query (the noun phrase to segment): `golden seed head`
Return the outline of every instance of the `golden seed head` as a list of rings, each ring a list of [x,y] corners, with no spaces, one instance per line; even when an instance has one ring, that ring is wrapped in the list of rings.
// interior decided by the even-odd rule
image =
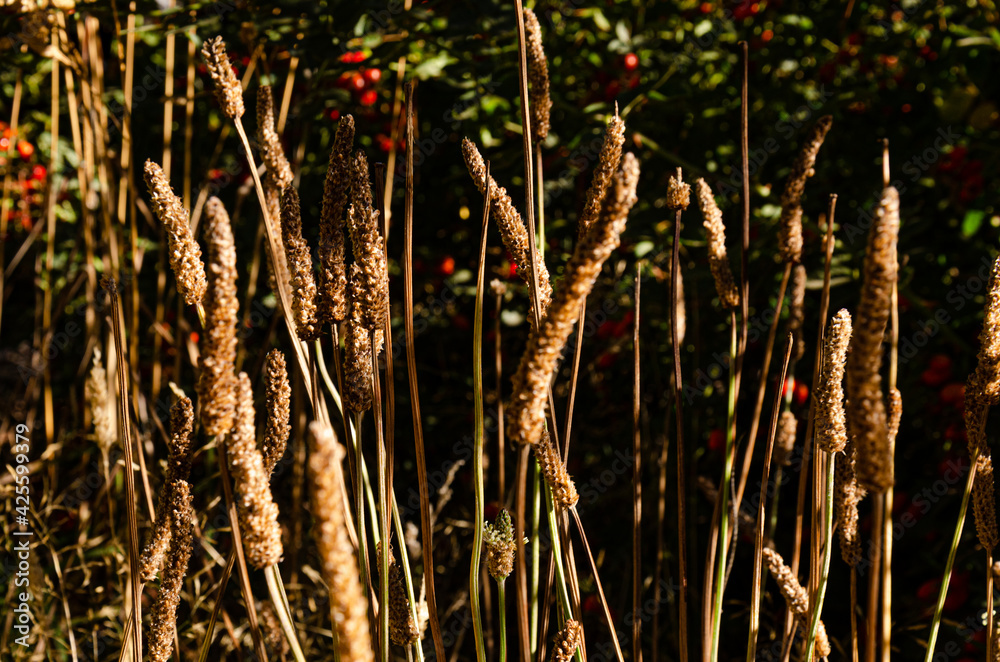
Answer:
[[[100,349],[95,348],[92,367],[85,384],[85,396],[88,402],[95,431],[96,441],[102,452],[107,453],[117,442],[118,436],[116,424],[116,411],[113,401],[109,398],[107,373],[102,361]]]
[[[513,393],[509,414],[508,437],[516,443],[536,444],[542,438],[545,406],[549,384],[568,338],[578,318],[580,305],[590,292],[606,260],[618,246],[628,218],[628,214],[636,199],[636,187],[639,175],[638,160],[631,154],[625,154],[620,171],[615,176],[612,189],[606,199],[602,213],[592,229],[577,244],[566,268],[566,274],[541,326],[533,329],[513,381]]]
[[[389,625],[390,637],[394,644],[405,647],[411,645],[419,639],[419,632],[411,610],[402,571],[394,555],[391,543],[389,549],[389,574],[388,578],[389,598]],[[381,558],[382,550],[382,542],[376,544],[376,555]]]
[[[202,54],[215,87],[216,96],[223,111],[229,118],[234,119],[240,118],[244,113],[244,109],[242,87],[234,72],[226,51],[226,45],[221,36],[206,40],[202,48]]]
[[[574,655],[581,642],[582,631],[582,626],[579,622],[572,619],[568,619],[565,624],[563,629],[558,634],[553,647],[552,656],[552,662],[570,662],[574,659]]]
[[[524,18],[526,39],[527,73],[529,85],[529,108],[531,112],[531,130],[533,141],[537,144],[545,140],[550,129],[550,114],[552,105],[549,88],[549,80],[547,60],[543,47],[540,24],[532,9],[524,9]]]
[[[512,201],[505,188],[499,186],[491,175],[489,181],[490,198],[489,203],[492,217],[497,224],[503,242],[517,268],[518,274],[531,290],[532,284],[529,235],[520,215],[514,207]],[[463,153],[469,173],[481,194],[485,195],[487,186],[486,165],[476,145],[466,137],[462,144]],[[537,279],[541,310],[540,318],[544,318],[552,295],[552,289],[548,271],[540,256],[536,255],[537,261]],[[528,317],[534,325],[534,313]],[[533,297],[529,297],[533,309]]]
[[[894,482],[893,455],[888,444],[888,423],[881,381],[882,342],[890,312],[892,290],[897,278],[897,242],[899,227],[899,196],[895,188],[889,186],[883,192],[876,219],[869,234],[863,272],[863,281],[860,300],[854,317],[855,325],[847,361],[847,409],[849,433],[856,440],[858,457],[857,470],[859,484],[871,491],[886,491]]]
[[[348,214],[351,239],[356,263],[360,269],[360,283],[359,298],[352,300],[352,306],[357,305],[359,309],[360,321],[369,331],[383,329],[388,311],[388,280],[387,263],[383,241],[379,226],[379,215],[372,207],[372,196],[367,158],[358,150],[352,163],[351,180],[352,203]]]
[[[199,360],[201,373],[197,386],[203,428],[209,436],[225,434],[232,428],[236,405],[236,386],[233,374],[237,343],[236,331],[238,313],[236,255],[232,230],[227,212],[219,199],[212,196],[205,205],[206,225],[205,229],[208,247],[208,288],[205,301],[205,323]]]
[[[183,583],[192,550],[193,500],[188,482],[181,480],[172,484],[169,491],[174,496],[170,516],[170,548],[156,600],[153,605],[148,644],[149,659],[154,662],[166,662],[171,658],[173,639],[176,621],[176,610],[180,600]]]
[[[484,537],[487,554],[487,567],[490,574],[497,582],[503,582],[512,572],[516,549],[513,526],[507,509],[502,509],[497,516],[495,524],[486,523]]]
[[[361,321],[360,306],[356,303],[361,297],[361,268],[356,264],[352,264],[350,268],[349,290],[350,308],[348,320],[345,326],[344,389],[344,403],[349,410],[357,413],[364,412],[372,406],[373,386],[371,334]]]
[[[798,263],[801,259],[803,245],[802,230],[802,216],[801,199],[807,178],[814,173],[813,167],[819,150],[832,124],[832,116],[824,116],[814,125],[792,167],[781,198],[782,209],[779,230],[779,244],[782,258],[785,262]]]
[[[831,320],[829,329],[826,335],[820,384],[816,394],[816,411],[815,418],[816,440],[819,447],[830,453],[840,453],[847,445],[846,419],[844,409],[844,398],[843,381],[847,356],[852,330],[851,316],[846,309],[842,309]]]
[[[986,442],[985,428],[990,406],[979,382],[977,372],[974,372],[966,386],[965,393],[964,418],[966,430],[968,448],[970,457],[974,459],[985,446]]]
[[[998,543],[997,519],[996,515],[994,475],[992,461],[989,448],[985,448],[977,459],[975,476],[972,494],[974,515],[978,539],[983,547],[988,551],[994,550]]]
[[[557,507],[564,509],[572,508],[579,501],[579,495],[572,479],[569,475],[558,451],[552,443],[547,433],[540,441],[532,446],[542,474],[552,494],[553,501]]]
[[[816,633],[814,653],[817,659],[827,658],[831,655],[832,649],[825,627],[822,620],[819,620]]]
[[[254,406],[251,384],[247,373],[240,373],[238,380],[238,403],[235,426],[227,439],[227,458],[236,493],[240,528],[248,562],[256,569],[262,569],[278,563],[283,553],[277,506],[273,501],[269,484],[269,475],[265,471],[261,454],[257,449]]]
[[[272,250],[264,250],[268,272],[268,286],[276,296],[279,312],[281,308],[281,300],[279,294],[279,283],[290,284],[290,279],[283,240],[279,240],[274,246],[276,255],[272,256]],[[280,203],[281,192],[275,183],[268,176],[262,181],[268,217],[279,223],[281,218]],[[275,269],[275,259],[277,264],[277,269]]]
[[[678,169],[677,173],[671,176],[668,181],[667,196],[666,206],[670,210],[679,210],[683,211],[687,209],[690,203],[691,186],[682,180],[680,169]]]
[[[771,548],[763,548],[763,554],[770,573],[777,583],[790,611],[797,615],[807,614],[809,606],[809,599],[807,593],[789,567],[785,565],[781,556]]]
[[[805,345],[802,333],[804,318],[804,307],[807,276],[805,267],[798,263],[794,268],[792,274],[792,285],[789,303],[789,315],[787,323],[787,331],[793,335],[794,349],[792,359],[797,362],[805,355]]]
[[[368,617],[368,602],[358,577],[358,558],[349,539],[342,495],[343,483],[342,462],[346,453],[330,427],[313,421],[310,425],[310,447],[309,470],[314,528],[322,571],[328,585],[331,614],[340,659],[355,662],[374,662]]]
[[[725,246],[725,229],[721,211],[718,207],[711,189],[703,179],[698,179],[696,183],[697,195],[707,234],[710,269],[714,278],[717,292],[721,306],[725,309],[731,309],[737,307],[739,300],[739,294],[733,278]]]
[[[349,200],[351,181],[351,152],[354,140],[354,121],[352,115],[344,115],[339,121],[330,155],[324,186],[320,223],[319,255],[320,265],[318,316],[321,323],[344,321],[347,314],[346,286],[345,239],[344,234],[346,219],[345,215]]]
[[[258,602],[258,613],[260,617],[260,625],[264,641],[267,645],[268,649],[272,651],[282,660],[286,659],[290,651],[290,646],[285,636],[279,619],[275,613],[272,601],[266,600]]]
[[[144,175],[154,213],[163,225],[168,239],[169,259],[177,284],[178,290],[187,305],[196,305],[202,303],[207,287],[205,268],[202,262],[200,249],[191,232],[189,216],[180,199],[174,193],[165,175],[159,165],[148,159],[144,167]]]
[[[313,266],[309,247],[302,235],[301,211],[298,193],[294,187],[288,186],[281,191],[281,218],[282,236],[293,295],[292,306],[298,337],[305,341],[315,340],[319,336],[320,328],[316,318],[316,286],[313,274]]]
[[[781,466],[789,466],[791,463],[797,430],[797,417],[790,411],[784,411],[780,416],[774,450],[774,464]]]
[[[282,189],[291,184],[293,180],[293,174],[276,129],[273,98],[270,86],[259,87],[257,101],[257,136],[262,158],[269,176],[278,188]]]
[[[288,378],[285,358],[280,350],[274,349],[267,354],[265,366],[265,398],[267,415],[264,438],[262,444],[262,453],[265,472],[269,475],[273,472],[275,466],[285,453],[290,432],[290,402],[291,390]]]
[[[586,195],[584,208],[581,213],[578,225],[578,237],[582,238],[597,220],[607,197],[607,193],[616,173],[620,168],[625,126],[623,121],[616,113],[606,127],[602,148],[592,176],[592,181]]]
[[[835,466],[835,478],[834,493],[836,524],[840,540],[840,547],[843,560],[850,566],[855,566],[861,558],[861,546],[858,531],[858,504],[865,495],[865,489],[857,484],[856,469],[857,456],[854,442],[849,439],[842,455],[837,456]]]
[[[990,407],[1000,403],[1000,256],[995,260],[989,283],[982,330],[980,334],[980,347],[976,372],[977,385]]]

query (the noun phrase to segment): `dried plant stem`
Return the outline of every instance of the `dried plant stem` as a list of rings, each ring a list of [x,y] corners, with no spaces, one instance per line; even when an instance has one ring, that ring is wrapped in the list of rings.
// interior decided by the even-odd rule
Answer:
[[[474,527],[474,538],[469,578],[469,587],[477,658],[479,662],[485,662],[486,657],[481,618],[479,581],[480,577],[479,567],[482,554],[485,504],[484,477],[484,424],[483,401],[482,360],[482,312],[484,295],[485,265],[490,193],[489,188],[489,172],[490,166],[487,161],[486,191],[484,195],[483,212],[474,321],[473,360],[474,430],[473,476],[475,492]]]
[[[781,401],[781,389],[776,389],[775,398],[762,475],[755,542],[751,605],[750,606],[750,627],[746,662],[753,662],[756,658],[756,647],[758,635],[760,612],[759,613],[762,585],[763,550],[765,521],[764,516],[766,499],[769,485],[770,469],[774,455],[774,442],[778,424]],[[790,335],[787,343],[781,371],[781,383],[783,383],[787,373],[794,342]]]
[[[884,515],[882,539],[883,543],[883,562],[881,567],[882,585],[882,625],[881,658],[882,662],[890,662],[891,645],[892,563],[893,524],[894,490],[890,488],[884,493]],[[899,315],[898,310],[898,280],[892,286],[890,318],[891,327],[889,361],[888,393],[892,394],[897,387],[898,364]],[[989,588],[987,598],[988,633],[993,633],[992,590],[992,560],[987,564],[987,576]],[[895,448],[895,435],[890,430],[889,450],[890,456],[894,458]],[[987,636],[988,659],[992,659],[990,655],[993,636]]]
[[[277,564],[265,568],[265,575],[272,603],[280,621],[281,627],[291,648],[292,653],[296,662],[305,662],[305,657],[300,646],[291,616],[291,608],[288,602]]]
[[[641,483],[641,443],[640,420],[641,384],[640,351],[640,309],[641,287],[641,264],[636,264],[633,330],[633,351],[634,355],[633,378],[633,477],[633,513],[632,590],[633,594],[632,609],[633,616],[640,614],[642,586],[641,557],[642,494]],[[633,617],[632,638],[632,659],[636,662],[641,662],[641,618]]]
[[[531,571],[531,585],[529,595],[529,626],[530,651],[533,656],[537,649],[537,642],[539,607],[540,537],[541,502],[542,488],[542,481],[541,472],[537,462],[532,465],[532,512],[531,553],[532,562]]]
[[[739,481],[736,493],[736,504],[741,504],[748,478],[757,434],[762,413],[770,364],[772,356],[785,295],[790,278],[793,265],[786,262],[783,274],[782,280],[779,286],[773,318],[765,346],[764,355],[753,414]]]
[[[134,624],[141,624],[141,599],[142,587],[139,568],[140,556],[137,521],[132,440],[132,433],[126,369],[127,362],[124,348],[121,312],[117,286],[113,279],[109,279],[106,288],[111,301],[112,315],[111,321],[116,355],[117,376],[119,385],[117,419],[119,439],[124,451],[126,499],[126,516],[128,520],[129,564],[129,582],[131,593],[131,611],[129,616]],[[123,642],[132,641],[133,662],[142,662],[141,627],[134,627]]]
[[[872,529],[871,548],[873,553],[872,558],[872,566],[876,571],[869,576],[869,586],[867,610],[866,662],[875,662],[876,654],[878,647],[878,625],[880,609],[879,593],[880,587],[880,571],[882,560],[882,524],[884,516],[884,493],[877,493],[872,496]],[[816,457],[818,465],[819,453]]]
[[[599,574],[597,566],[585,534],[576,506],[575,505],[568,510],[572,513],[583,547],[586,552],[603,610],[618,662],[624,662],[623,656],[610,610]]]
[[[504,587],[505,581],[501,580],[498,584],[499,618],[499,630],[498,634],[499,640],[499,656],[500,662],[506,662],[507,657],[506,648],[506,613],[505,592]]]
[[[413,323],[413,257],[412,252],[414,180],[414,165],[413,161],[414,141],[413,110],[414,82],[409,82],[406,105],[406,138],[407,142],[406,159],[406,187],[404,207],[404,247],[403,262],[405,343],[409,392],[411,404],[420,507],[422,553],[430,629],[434,643],[435,660],[445,660],[444,643],[437,611],[434,575],[433,548],[433,528],[431,520],[429,492],[415,354],[415,335]],[[503,457],[501,449],[500,469],[502,491]],[[500,429],[501,445],[504,437]]]
[[[824,552],[821,571],[817,588],[810,602],[811,610],[810,626],[806,636],[807,651],[806,656],[806,662],[811,662],[814,658],[817,631],[819,627],[821,614],[827,586],[833,547],[833,501],[836,454],[822,452],[827,455],[826,459],[827,467],[825,495],[825,539]]]
[[[555,562],[555,577],[558,590],[558,597],[566,619],[573,618],[574,614],[572,609],[565,579],[566,575],[564,567],[561,538],[559,534],[559,523],[551,491],[546,485],[545,487],[547,514],[551,540],[553,557]],[[576,657],[578,662],[583,662],[583,650],[577,650]]]
[[[735,417],[736,411],[735,360],[731,358],[730,362],[727,425],[724,471],[717,499],[721,505],[719,509],[720,519],[718,527],[719,533],[718,539],[719,545],[716,561],[715,582],[713,596],[711,662],[717,662],[721,630],[721,618],[730,534],[729,530],[730,516],[729,498],[735,451]],[[730,310],[730,358],[735,357],[737,349],[737,327],[735,310]],[[734,529],[737,522],[733,522]]]
[[[373,341],[371,345],[371,352],[374,402],[372,407],[375,419],[376,441],[376,465],[378,485],[378,511],[373,512],[373,527],[381,532],[381,547],[376,548],[379,565],[379,651],[383,662],[390,660],[389,603],[389,547],[390,532],[389,493],[390,489],[387,466],[387,454],[383,436],[382,406],[378,373],[378,345]],[[379,520],[377,526],[374,518],[377,513]]]
[[[675,213],[671,268],[670,291],[671,310],[670,319],[671,346],[673,354],[674,392],[677,454],[677,484],[678,570],[679,593],[678,597],[679,627],[678,635],[681,662],[688,662],[687,590],[686,498],[685,477],[686,468],[683,433],[683,384],[680,357],[681,353],[679,341],[679,310],[677,290],[680,271],[679,252],[682,209],[677,209]],[[707,592],[703,599],[708,600],[710,596]]]

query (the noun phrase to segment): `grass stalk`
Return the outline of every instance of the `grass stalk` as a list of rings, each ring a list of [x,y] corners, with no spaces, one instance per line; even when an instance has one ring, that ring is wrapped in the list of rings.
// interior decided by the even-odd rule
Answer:
[[[729,530],[730,522],[729,493],[734,462],[735,448],[736,381],[735,366],[735,359],[730,359],[727,427],[724,472],[717,498],[720,504],[719,513],[719,546],[716,560],[715,579],[713,598],[711,654],[710,659],[714,662],[718,661],[718,650],[720,641],[722,608],[730,535]],[[730,357],[735,357],[737,349],[737,328],[735,311],[730,312]]]
[[[811,609],[810,627],[806,635],[806,662],[811,662],[814,658],[816,637],[827,587],[833,547],[833,496],[836,455],[830,454],[826,461],[827,466],[825,496],[826,507],[825,518],[825,541],[822,567],[817,589],[810,603]]]
[[[632,469],[633,499],[632,590],[633,595],[632,608],[633,619],[632,628],[632,659],[637,662],[641,661],[641,627],[642,619],[635,616],[641,613],[642,582],[641,561],[642,490],[641,481],[641,443],[640,420],[641,386],[640,351],[640,309],[641,287],[641,265],[636,264],[633,331],[633,351],[634,355],[633,378],[633,465]]]
[[[540,530],[542,483],[540,470],[537,463],[532,463],[532,513],[531,544],[531,582],[529,596],[529,622],[530,650],[532,657],[537,650],[538,639],[540,557]]]
[[[586,537],[585,531],[575,506],[569,509],[573,516],[581,542],[587,555],[600,600],[615,652],[618,662],[624,662],[623,656],[618,638],[617,633],[599,574],[596,562]]]
[[[500,580],[498,584],[499,618],[499,631],[498,635],[499,641],[499,658],[500,662],[506,662],[507,657],[506,646],[506,613],[505,590],[505,580]]]
[[[485,649],[481,616],[479,582],[479,571],[483,545],[485,500],[484,487],[484,425],[482,369],[482,313],[484,294],[485,266],[490,193],[490,163],[486,163],[486,189],[484,197],[474,323],[473,356],[474,431],[473,478],[475,492],[474,527],[474,537],[469,578],[469,588],[474,630],[476,652],[478,662],[485,662]]]
[[[760,603],[762,588],[762,580],[764,532],[765,522],[764,515],[770,475],[770,468],[773,461],[774,444],[778,422],[780,415],[782,393],[780,389],[776,389],[772,418],[768,438],[760,490],[754,551],[754,559],[751,602],[750,607],[750,626],[746,661],[752,662],[756,659],[758,634],[760,615]],[[792,352],[794,341],[790,333],[787,342],[782,366],[780,383],[784,383]]]
[[[279,620],[282,629],[290,645],[291,651],[296,662],[305,662],[305,657],[301,649],[291,616],[291,610],[282,583],[279,570],[277,565],[272,565],[265,569],[265,575],[272,603]]]

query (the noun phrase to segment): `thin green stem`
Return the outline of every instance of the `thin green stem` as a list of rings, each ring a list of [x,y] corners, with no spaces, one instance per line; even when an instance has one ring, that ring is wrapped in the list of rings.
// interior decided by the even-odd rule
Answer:
[[[506,609],[505,602],[505,581],[501,579],[498,583],[499,607],[499,648],[500,662],[506,662],[507,655],[506,650],[506,618],[505,613]]]
[[[555,561],[555,578],[558,589],[558,595],[564,614],[564,619],[572,618],[573,614],[566,582],[566,577],[563,566],[563,557],[559,532],[560,531],[555,508],[550,489],[545,485],[546,502],[553,557]],[[575,655],[577,662],[583,662],[582,651],[578,648]]]
[[[403,569],[405,585],[409,601],[410,609],[414,622],[418,622],[417,605],[406,544],[399,544],[400,562]],[[394,491],[392,497],[393,526],[398,540],[405,541],[405,534]],[[424,661],[424,656],[419,638],[413,645],[416,650],[416,659],[420,662]]]
[[[829,454],[827,463],[828,467],[826,481],[826,498],[825,539],[823,565],[816,594],[812,602],[812,613],[807,642],[807,653],[806,658],[807,662],[811,662],[814,658],[815,642],[827,586],[833,547],[832,541],[833,523],[833,504],[835,454]]]
[[[735,377],[735,358],[737,347],[737,331],[735,310],[730,315],[731,336],[730,347],[728,409],[724,474],[718,497],[721,501],[720,511],[719,548],[717,559],[712,627],[711,661],[717,662],[720,638],[722,606],[729,539],[729,518],[730,514],[729,501],[729,493],[734,461],[734,422],[736,400]]]
[[[537,651],[538,620],[539,614],[539,584],[540,550],[539,540],[540,534],[541,502],[542,487],[540,471],[537,462],[533,465],[533,510],[531,540],[532,565],[531,569],[530,608],[530,649],[533,658]]]
[[[292,653],[296,662],[305,662],[305,657],[300,646],[291,616],[291,612],[276,563],[265,569],[265,575],[272,603],[278,616],[283,631],[290,645]]]
[[[971,463],[960,508],[959,514],[941,584],[933,618],[925,656],[925,662],[932,662],[938,633],[940,626],[944,605],[957,552],[967,512],[969,500],[976,473],[976,464],[978,457],[978,453]]]

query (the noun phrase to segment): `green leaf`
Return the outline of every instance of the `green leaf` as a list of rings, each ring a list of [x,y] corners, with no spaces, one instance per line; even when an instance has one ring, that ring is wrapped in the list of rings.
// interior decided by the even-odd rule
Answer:
[[[973,236],[979,229],[985,217],[985,212],[980,210],[968,210],[962,222],[961,230],[963,237],[967,238]]]

